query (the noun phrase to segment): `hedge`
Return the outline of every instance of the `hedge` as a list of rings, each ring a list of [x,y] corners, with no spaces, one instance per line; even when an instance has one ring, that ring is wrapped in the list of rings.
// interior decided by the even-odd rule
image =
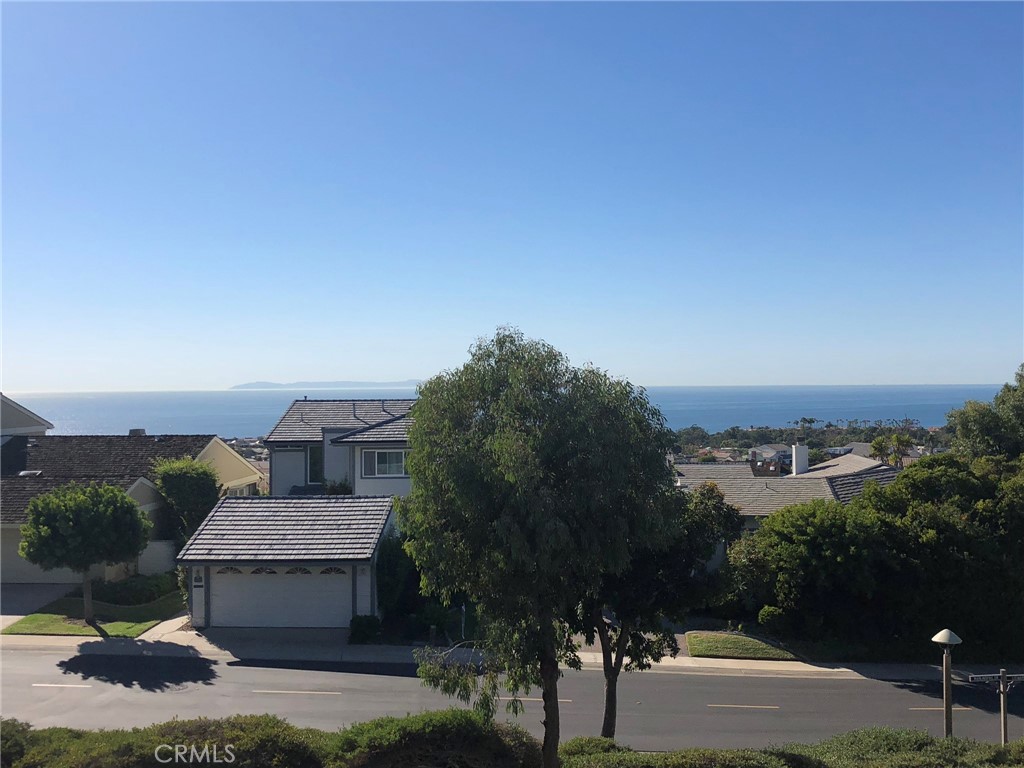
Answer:
[[[488,722],[469,710],[449,709],[400,718],[385,717],[335,732],[296,727],[271,715],[173,721],[133,730],[87,731],[64,728],[35,729],[16,720],[0,718],[0,768],[139,768],[156,765],[154,752],[159,745],[195,745],[198,750],[207,749],[206,763],[212,763],[214,745],[218,746],[220,761],[235,768],[541,768],[540,743],[516,725]],[[688,749],[665,753],[639,753],[605,738],[583,737],[569,740],[559,749],[563,768],[997,768],[1024,767],[1024,738],[1004,747],[962,739],[937,739],[922,731],[868,728],[837,736],[814,745],[793,744],[765,749]],[[225,746],[232,745],[231,762],[226,761]]]

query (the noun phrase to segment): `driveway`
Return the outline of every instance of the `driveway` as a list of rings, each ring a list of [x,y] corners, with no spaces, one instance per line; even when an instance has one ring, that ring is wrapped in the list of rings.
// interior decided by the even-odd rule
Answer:
[[[70,584],[6,584],[0,585],[0,629],[5,628],[41,607],[65,595],[78,584]]]
[[[347,646],[348,629],[302,628],[222,628],[206,628],[198,633],[216,646],[240,659],[265,660],[296,660],[341,661],[344,657],[344,650]]]

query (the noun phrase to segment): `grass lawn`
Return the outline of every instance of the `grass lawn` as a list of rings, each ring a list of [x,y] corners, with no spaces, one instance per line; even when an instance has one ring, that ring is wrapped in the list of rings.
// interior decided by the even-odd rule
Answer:
[[[794,661],[799,659],[791,653],[762,641],[739,633],[690,631],[685,636],[690,657],[725,658],[765,660]]]
[[[111,637],[135,638],[162,621],[173,617],[185,609],[182,595],[176,591],[147,604],[125,606],[93,601],[94,613],[104,633]],[[94,628],[82,622],[83,602],[81,598],[60,598],[3,630],[3,634],[26,635],[75,635],[97,637],[102,635]]]

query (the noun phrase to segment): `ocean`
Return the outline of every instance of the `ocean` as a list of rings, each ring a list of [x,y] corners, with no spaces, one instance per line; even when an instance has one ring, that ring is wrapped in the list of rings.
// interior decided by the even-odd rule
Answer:
[[[990,401],[1002,385],[815,386],[673,387],[651,387],[646,390],[652,402],[659,407],[673,430],[696,424],[713,433],[734,426],[783,427],[804,416],[825,421],[915,419],[925,427],[945,425],[947,413],[968,400]],[[216,434],[225,438],[266,436],[294,399],[371,398],[414,398],[414,389],[285,390],[284,389],[166,392],[48,393],[42,394],[7,392],[9,396],[55,425],[50,434],[126,434],[130,428],[145,428],[149,434]]]

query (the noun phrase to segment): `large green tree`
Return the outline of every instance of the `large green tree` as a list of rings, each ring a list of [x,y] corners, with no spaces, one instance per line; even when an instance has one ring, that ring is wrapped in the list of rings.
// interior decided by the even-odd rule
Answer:
[[[221,488],[216,470],[209,464],[187,456],[182,458],[159,460],[154,465],[157,488],[176,517],[176,533],[180,539],[188,539],[194,533],[216,505],[221,495]]]
[[[569,627],[581,604],[597,592],[605,575],[625,571],[635,550],[656,540],[667,526],[663,507],[653,502],[672,481],[665,458],[673,437],[643,392],[592,367],[577,368],[547,343],[527,339],[517,330],[499,329],[493,339],[478,341],[464,366],[438,375],[421,385],[410,432],[412,492],[399,505],[398,519],[410,552],[421,572],[424,590],[447,601],[462,592],[476,605],[491,642],[488,662],[501,671],[503,683],[514,695],[536,684],[542,689],[545,731],[543,750],[545,766],[556,766],[559,731],[558,686],[560,662],[579,663]]]
[[[151,524],[136,502],[119,487],[94,484],[85,486],[72,483],[31,499],[27,507],[28,520],[21,528],[22,541],[19,546],[19,555],[46,570],[63,567],[81,574],[83,581],[84,620],[91,623],[94,619],[89,571],[93,565],[104,563],[110,565],[132,560],[138,557],[147,544]]]
[[[1013,459],[1024,454],[1024,363],[1016,371],[1014,382],[1005,384],[990,404],[977,401],[968,401],[962,409],[957,409],[948,413],[948,422],[955,432],[953,444],[955,450],[973,457],[992,455],[1002,455]]]
[[[681,622],[689,610],[705,603],[714,582],[713,574],[706,566],[721,545],[736,537],[742,524],[738,510],[726,502],[720,490],[713,484],[702,484],[689,493],[672,489],[666,491],[654,502],[667,508],[662,515],[669,521],[660,540],[635,551],[625,572],[605,575],[598,594],[585,605],[582,618],[588,643],[598,641],[601,649],[605,682],[605,701],[601,735],[612,739],[615,735],[617,712],[617,685],[620,672],[648,669],[667,655],[675,656],[679,650],[672,623]]]

